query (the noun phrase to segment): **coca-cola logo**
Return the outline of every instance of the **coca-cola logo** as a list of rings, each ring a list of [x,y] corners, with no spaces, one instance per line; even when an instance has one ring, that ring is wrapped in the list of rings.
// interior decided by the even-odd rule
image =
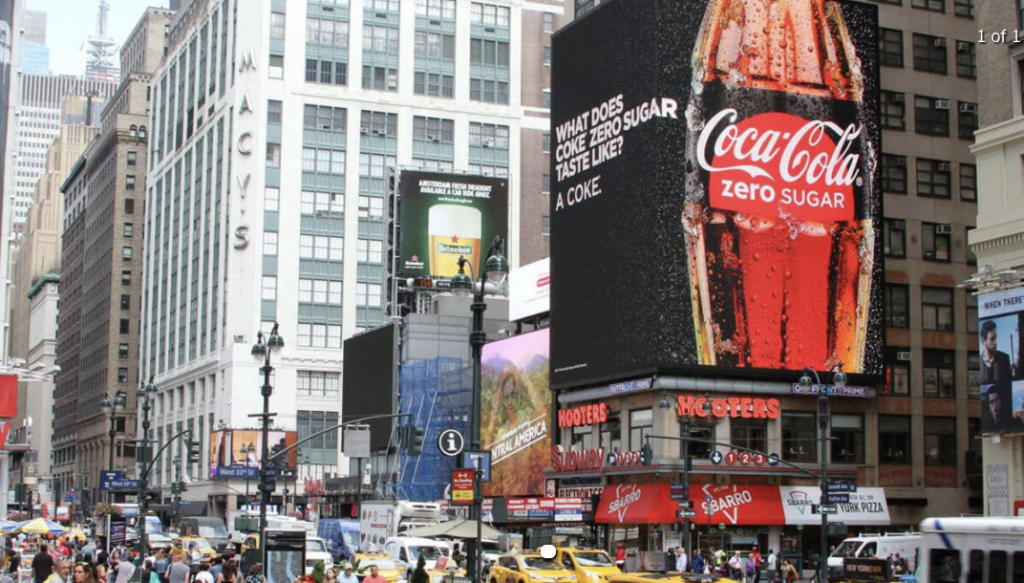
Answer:
[[[629,485],[618,485],[615,489],[615,498],[608,504],[608,513],[616,515],[619,523],[624,522],[625,516],[630,506],[640,501],[642,494],[642,490],[634,483]]]
[[[830,121],[807,120],[792,114],[777,112],[762,113],[737,122],[738,112],[732,108],[722,110],[709,119],[699,137],[697,148],[697,163],[710,174],[708,187],[710,205],[714,208],[762,215],[823,222],[848,221],[854,218],[854,189],[864,183],[860,173],[860,153],[853,149],[863,127],[854,124],[842,127]]]

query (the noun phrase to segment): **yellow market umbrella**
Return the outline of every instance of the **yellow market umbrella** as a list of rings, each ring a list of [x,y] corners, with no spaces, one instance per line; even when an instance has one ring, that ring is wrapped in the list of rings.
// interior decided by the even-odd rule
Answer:
[[[63,535],[65,531],[64,527],[57,523],[43,518],[38,518],[24,523],[18,530],[23,533],[30,534],[45,535],[43,534]]]

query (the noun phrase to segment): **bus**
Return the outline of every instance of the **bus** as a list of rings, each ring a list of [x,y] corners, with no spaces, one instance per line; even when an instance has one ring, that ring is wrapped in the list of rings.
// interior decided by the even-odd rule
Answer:
[[[920,524],[921,538],[918,561],[919,569],[918,583],[1016,583],[1024,581],[1024,519],[1008,517],[953,517],[949,518],[928,518]]]

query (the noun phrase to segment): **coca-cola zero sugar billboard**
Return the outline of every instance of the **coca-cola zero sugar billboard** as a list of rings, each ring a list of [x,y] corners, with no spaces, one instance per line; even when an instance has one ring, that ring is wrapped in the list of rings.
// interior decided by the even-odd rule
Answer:
[[[653,372],[720,372],[788,377],[805,367],[868,375],[880,375],[882,346],[881,303],[882,262],[880,224],[877,34],[877,12],[874,6],[822,0],[634,0],[606,2],[556,35],[553,49],[551,246],[552,386],[557,388]]]

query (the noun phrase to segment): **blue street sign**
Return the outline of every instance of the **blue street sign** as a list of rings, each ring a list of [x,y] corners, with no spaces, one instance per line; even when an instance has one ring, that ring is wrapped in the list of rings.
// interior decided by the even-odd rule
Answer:
[[[780,456],[776,453],[772,453],[768,455],[768,466],[774,467],[778,465],[780,461]]]
[[[830,481],[826,483],[826,492],[847,493],[857,492],[857,484],[853,482],[841,481]]]
[[[462,451],[462,468],[477,468],[477,460],[479,460],[480,482],[490,482],[491,478],[491,452],[487,451]]]
[[[101,472],[101,478],[100,491],[113,492],[138,491],[140,485],[139,480],[124,478],[123,472]]]
[[[826,504],[849,503],[849,494],[845,493],[838,494],[836,493],[827,493],[822,501],[825,505]]]
[[[715,449],[710,455],[710,460],[714,465],[719,465],[723,462],[724,458],[723,454]]]

